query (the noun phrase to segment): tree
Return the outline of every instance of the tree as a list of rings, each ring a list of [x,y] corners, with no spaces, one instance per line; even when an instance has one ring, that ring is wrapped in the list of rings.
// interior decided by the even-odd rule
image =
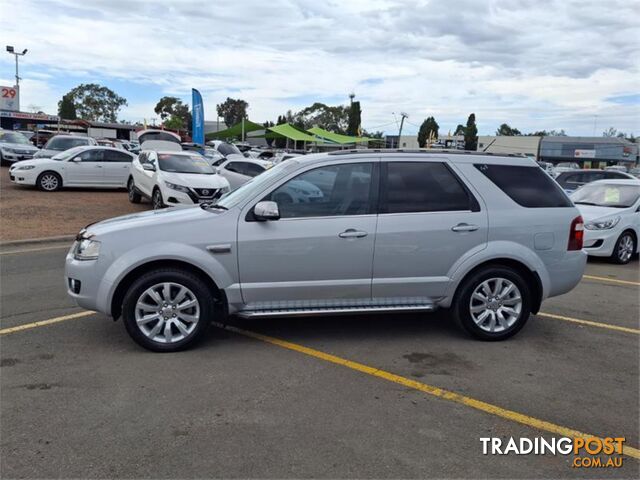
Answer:
[[[523,134],[516,128],[513,128],[508,125],[509,124],[503,123],[496,132],[497,137],[498,136],[518,136]]]
[[[614,137],[618,136],[618,130],[613,127],[609,127],[607,130],[602,133],[602,136],[605,137]]]
[[[360,104],[359,100],[351,103],[348,114],[348,121],[347,134],[351,136],[359,136],[361,132],[361,113]]]
[[[418,134],[418,143],[420,148],[425,147],[429,139],[438,139],[438,134],[439,126],[432,115],[422,122]]]
[[[468,118],[464,132],[465,150],[469,150],[473,151],[477,150],[477,145],[478,141],[476,121],[474,113],[471,113]]]
[[[69,120],[73,120],[77,119],[76,110],[72,97],[66,93],[58,103],[58,116],[63,119]]]
[[[536,131],[525,135],[529,136],[567,136],[566,132],[562,129],[560,130],[555,130],[545,131],[547,130]]]
[[[240,122],[242,119],[247,117],[247,110],[249,105],[246,101],[239,99],[233,99],[229,97],[224,102],[216,106],[217,114],[224,119],[225,124],[230,127]]]
[[[121,107],[128,105],[126,99],[118,95],[108,88],[97,84],[81,84],[70,91],[65,95],[73,104],[78,117],[86,120],[93,121],[116,122],[118,113]]]
[[[343,105],[331,106],[317,102],[312,105],[303,109],[295,114],[289,111],[286,116],[288,122],[304,130],[317,126],[336,133],[343,134],[347,132],[349,125],[349,107]]]
[[[160,99],[154,108],[154,112],[159,115],[165,127],[167,128],[179,130],[184,129],[190,131],[192,122],[192,116],[188,105],[183,103],[178,97],[165,96]]]
[[[458,124],[455,130],[453,135],[456,136],[465,134],[465,128],[462,124]]]

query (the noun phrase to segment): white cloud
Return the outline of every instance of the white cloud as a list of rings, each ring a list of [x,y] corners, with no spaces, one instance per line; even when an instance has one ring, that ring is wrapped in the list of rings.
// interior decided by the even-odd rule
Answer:
[[[0,15],[0,33],[21,48],[29,48],[28,62],[39,70],[40,77],[32,76],[33,93],[27,94],[29,85],[25,80],[23,92],[51,109],[62,94],[55,87],[67,74],[109,84],[109,79],[154,86],[164,93],[189,96],[191,87],[199,88],[205,99],[207,117],[215,118],[215,104],[229,96],[245,98],[250,104],[250,117],[261,122],[315,101],[347,102],[347,94],[353,90],[362,103],[365,128],[393,123],[393,112],[408,111],[411,123],[420,123],[425,116],[434,114],[444,131],[466,121],[469,112],[475,111],[482,133],[491,133],[499,123],[507,122],[524,131],[546,128],[564,128],[572,133],[591,134],[595,114],[603,129],[610,124],[624,131],[640,131],[638,105],[610,104],[609,97],[638,93],[640,48],[637,27],[640,16],[632,2],[538,1],[513,0],[493,1],[412,1],[370,0],[321,2],[293,0],[227,2],[148,0],[133,2],[125,0],[54,0],[44,4],[34,0],[19,1],[10,15]],[[154,115],[150,101],[128,97],[130,107],[122,111],[125,118],[137,119]],[[0,67],[7,78],[12,64],[8,54],[0,57]]]

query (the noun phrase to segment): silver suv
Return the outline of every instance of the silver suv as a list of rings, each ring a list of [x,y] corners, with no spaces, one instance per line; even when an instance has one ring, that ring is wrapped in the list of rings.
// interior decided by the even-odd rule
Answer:
[[[502,340],[518,332],[546,298],[568,292],[581,280],[587,257],[582,250],[583,224],[580,214],[559,186],[530,159],[465,153],[364,150],[302,156],[279,164],[213,203],[134,214],[93,224],[81,231],[66,258],[66,280],[69,294],[80,306],[122,319],[133,340],[153,351],[180,350],[203,338],[212,320],[220,320],[231,313],[246,317],[338,314],[364,312],[424,312],[446,307],[470,335],[486,340]]]

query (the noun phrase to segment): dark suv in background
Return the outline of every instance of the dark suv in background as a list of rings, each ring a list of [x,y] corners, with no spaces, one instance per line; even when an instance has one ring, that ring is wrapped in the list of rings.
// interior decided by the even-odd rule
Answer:
[[[586,184],[598,180],[603,180],[626,179],[635,178],[631,175],[623,172],[615,171],[608,171],[596,169],[585,169],[583,170],[576,170],[560,173],[555,179],[558,183],[567,193],[571,193]]]

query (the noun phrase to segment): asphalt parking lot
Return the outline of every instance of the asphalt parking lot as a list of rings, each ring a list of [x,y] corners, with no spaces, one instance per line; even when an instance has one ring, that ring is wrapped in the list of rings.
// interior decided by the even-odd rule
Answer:
[[[626,447],[639,448],[639,307],[640,277],[637,260],[623,267],[590,260],[584,280],[572,293],[545,302],[541,311],[516,338],[500,343],[477,342],[463,335],[445,312],[429,315],[392,315],[256,321],[232,319],[230,323],[243,331],[213,328],[209,338],[195,350],[167,355],[149,353],[131,342],[122,325],[97,314],[82,314],[65,295],[62,272],[67,245],[54,244],[0,249],[1,313],[1,478],[50,477],[178,477],[345,478],[502,477],[595,477],[638,478],[640,459],[626,455],[621,469],[577,469],[571,467],[571,456],[482,456],[480,437],[553,437],[548,424],[600,436],[626,437]]]

